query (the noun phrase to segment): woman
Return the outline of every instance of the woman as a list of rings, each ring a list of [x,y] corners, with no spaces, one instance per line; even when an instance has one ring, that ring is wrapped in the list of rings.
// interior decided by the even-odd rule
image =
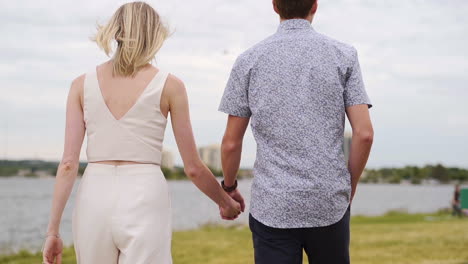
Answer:
[[[62,213],[73,186],[79,166],[79,155],[86,130],[88,164],[78,188],[72,219],[73,238],[78,264],[116,264],[171,263],[171,210],[167,184],[160,168],[162,143],[168,115],[170,113],[174,133],[187,175],[201,191],[218,204],[224,219],[235,219],[242,209],[222,188],[208,168],[202,163],[198,155],[190,122],[188,102],[184,84],[174,76],[149,64],[162,45],[168,34],[156,11],[146,3],[135,2],[120,6],[107,25],[98,28],[95,40],[100,48],[110,55],[112,41],[117,41],[117,48],[111,60],[100,65],[74,80],[69,93],[67,105],[65,142],[64,154],[57,173],[50,219],[43,251],[43,263],[61,263],[62,242],[59,235],[59,226]]]

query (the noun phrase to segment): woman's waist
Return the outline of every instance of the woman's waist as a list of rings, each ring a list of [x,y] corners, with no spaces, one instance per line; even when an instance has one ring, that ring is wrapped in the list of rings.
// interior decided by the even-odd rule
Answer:
[[[115,166],[119,166],[136,165],[155,165],[159,166],[160,165],[154,162],[143,162],[135,160],[97,160],[95,161],[88,161],[90,165],[91,164],[99,164]]]
[[[161,168],[159,164],[151,163],[143,163],[131,161],[103,161],[89,162],[86,167],[85,174],[107,174],[127,176],[136,176],[142,174],[162,174]]]
[[[162,159],[162,153],[160,152],[147,153],[129,152],[124,151],[115,153],[95,153],[91,151],[87,151],[87,159],[88,163],[116,166],[139,165],[155,165],[160,166]]]

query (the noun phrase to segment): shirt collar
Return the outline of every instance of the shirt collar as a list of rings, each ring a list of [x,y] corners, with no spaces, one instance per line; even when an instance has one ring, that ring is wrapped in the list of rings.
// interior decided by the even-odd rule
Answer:
[[[284,32],[289,30],[300,29],[312,29],[311,24],[308,20],[304,19],[289,19],[282,22],[281,22],[278,28],[278,32]]]

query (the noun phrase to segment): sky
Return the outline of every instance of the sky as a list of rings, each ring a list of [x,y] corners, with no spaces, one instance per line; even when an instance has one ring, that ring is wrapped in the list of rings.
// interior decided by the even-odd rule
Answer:
[[[468,15],[468,0],[414,0],[396,1],[374,0],[319,0],[319,8],[312,26],[317,31],[354,46],[358,51],[366,88],[374,106],[371,110],[375,133],[374,144],[368,166],[373,168],[442,163],[447,166],[468,167]],[[60,160],[63,148],[66,97],[72,80],[109,58],[89,39],[95,32],[96,23],[104,24],[124,1],[109,1],[30,0],[12,1],[0,0],[0,32],[3,37],[0,43],[0,158]],[[173,33],[156,57],[155,66],[165,69],[183,80],[188,90],[192,122],[197,145],[202,146],[221,142],[227,116],[217,110],[232,65],[239,54],[276,31],[279,20],[272,8],[271,0],[196,0],[147,0],[160,14]],[[249,128],[245,139],[242,167],[252,167],[255,160],[255,141]],[[181,162],[169,122],[163,146],[174,154],[177,165]],[[81,159],[86,160],[84,143]]]

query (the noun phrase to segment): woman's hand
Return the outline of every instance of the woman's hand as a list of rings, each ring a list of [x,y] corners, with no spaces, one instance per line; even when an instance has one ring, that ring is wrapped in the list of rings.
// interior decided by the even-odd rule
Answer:
[[[233,220],[237,218],[241,212],[241,208],[242,210],[240,203],[237,202],[231,198],[230,200],[229,198],[229,203],[225,204],[227,205],[223,207],[220,206],[220,214],[223,220]]]
[[[61,264],[62,262],[62,257],[63,243],[61,238],[53,236],[47,236],[45,243],[44,241],[43,254],[43,263],[46,264]]]

